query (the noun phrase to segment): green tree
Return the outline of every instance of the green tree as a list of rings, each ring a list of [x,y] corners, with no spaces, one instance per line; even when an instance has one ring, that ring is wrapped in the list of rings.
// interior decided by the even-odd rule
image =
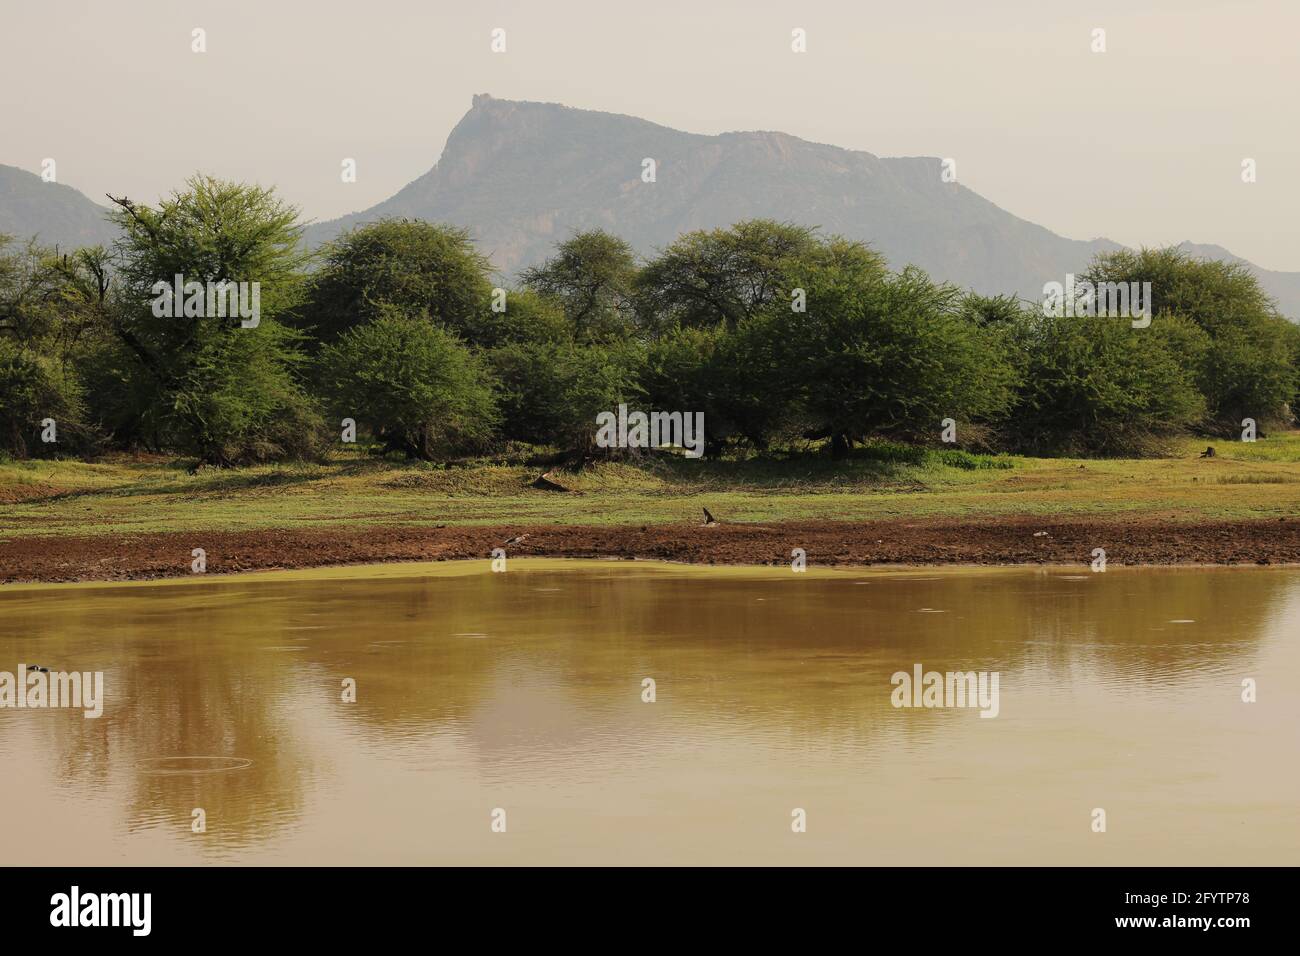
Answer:
[[[603,230],[579,232],[559,245],[555,255],[539,266],[525,270],[522,275],[523,284],[537,293],[557,300],[573,327],[575,336],[581,341],[611,341],[631,336],[635,325],[635,293],[638,270],[632,250],[626,241]]]
[[[530,290],[510,290],[504,298],[504,310],[498,311],[488,310],[476,328],[475,344],[484,349],[511,343],[547,342],[567,342],[573,340],[573,328],[557,302]]]
[[[899,274],[884,274],[864,283],[858,275],[831,268],[811,277],[807,312],[785,315],[776,332],[789,346],[795,394],[806,409],[818,434],[831,438],[832,450],[841,455],[851,443],[869,437],[925,438],[936,434],[944,417],[962,423],[996,418],[1010,405],[1014,375],[1006,347],[997,331],[970,320],[961,312],[961,293],[953,287],[932,282],[923,271],[909,267]]]
[[[100,334],[103,302],[107,294],[106,253],[98,247],[59,256],[33,242],[16,249],[7,247],[7,240],[0,235],[0,345],[5,346],[5,371],[0,389],[0,404],[6,408],[7,446],[13,454],[95,453],[106,437],[95,424],[83,399],[86,391],[81,362]],[[48,417],[56,419],[58,442],[34,444],[27,440],[39,431],[38,422]],[[101,270],[97,277],[92,275],[93,268]],[[101,406],[97,395],[94,410]]]
[[[1290,325],[1279,313],[1250,270],[1243,264],[1193,258],[1175,246],[1157,249],[1125,250],[1103,254],[1095,258],[1085,278],[1092,282],[1150,282],[1155,317],[1182,316],[1193,322],[1208,335],[1208,347],[1198,350],[1193,371],[1196,385],[1205,397],[1204,426],[1226,433],[1236,433],[1243,417],[1252,417],[1261,423],[1285,421],[1294,392],[1295,373],[1289,341]]]
[[[492,389],[481,361],[450,332],[432,322],[426,314],[406,315],[390,306],[369,322],[351,329],[323,350],[320,365],[323,381],[336,414],[354,419],[383,443],[385,451],[398,451],[416,459],[436,460],[482,450],[491,442],[498,415]]]
[[[553,447],[576,457],[593,451],[599,412],[615,411],[620,403],[633,403],[641,396],[637,375],[642,362],[640,348],[633,343],[618,345],[584,345],[562,342],[514,343],[493,350],[487,355],[497,387],[503,418],[501,432],[509,440]]]
[[[134,360],[127,374],[133,388],[154,407],[160,441],[215,465],[313,453],[319,439],[320,421],[295,373],[301,363],[300,336],[276,319],[301,298],[303,256],[296,210],[280,202],[271,190],[198,176],[155,208],[118,198],[115,219],[124,231],[114,265],[120,289],[105,318],[113,335]],[[169,314],[163,290],[172,286],[179,275],[184,283],[231,283],[259,296],[260,314],[246,324],[239,316],[221,315],[214,298],[199,304],[198,313],[177,317]]]
[[[705,455],[718,455],[732,442],[763,450],[772,444],[796,440],[808,426],[793,396],[794,374],[782,320],[762,314],[742,320],[734,330],[721,325],[710,328],[672,328],[648,344],[641,381],[651,409],[704,413]]]
[[[78,452],[87,450],[87,434],[82,424],[84,405],[82,390],[71,371],[55,360],[25,348],[6,338],[0,336],[0,448],[18,459],[35,455],[48,456],[64,451]],[[54,419],[56,442],[42,442],[43,421]]]
[[[731,334],[723,325],[710,328],[685,328],[674,326],[648,344],[640,379],[649,407],[653,410],[704,412],[706,454],[715,454],[724,442],[736,434],[737,428],[724,411],[724,404],[730,396],[721,375],[722,347]]]
[[[95,397],[87,412],[89,424],[105,438],[122,447],[142,447],[157,451],[166,450],[168,393],[115,332],[118,310],[129,307],[113,280],[113,254],[101,247],[92,247],[46,259],[55,302],[47,347],[68,367],[74,370],[86,393]]]
[[[1210,344],[1206,333],[1188,320],[1175,316],[1157,317],[1147,329],[1133,329],[1127,321],[1110,317],[1050,317],[1031,314],[1016,330],[1018,360],[1022,369],[1015,408],[1007,424],[1008,441],[1015,450],[1036,454],[1121,455],[1152,453],[1164,439],[1194,424],[1204,413],[1205,405],[1192,370]]]
[[[811,258],[819,247],[813,230],[800,226],[768,220],[749,220],[724,229],[691,232],[679,237],[643,268],[638,281],[640,309],[643,323],[659,331],[675,326],[690,327],[734,326],[785,296],[794,263]]]
[[[41,264],[50,254],[32,241],[22,248],[14,247],[12,237],[0,233],[0,337],[25,346],[33,345],[49,332],[48,326],[49,316],[48,303],[52,293],[48,281],[49,271]]]
[[[1018,297],[1011,295],[985,296],[969,292],[961,301],[960,310],[964,318],[979,325],[986,326],[1000,326],[1008,327],[1021,321],[1024,314],[1024,308]]]
[[[1292,375],[1290,394],[1288,401],[1292,424],[1300,424],[1300,327],[1294,323],[1289,323],[1285,332]]]
[[[489,312],[493,287],[488,278],[490,268],[486,258],[476,251],[466,229],[407,219],[388,219],[353,229],[326,247],[320,269],[313,275],[307,300],[296,313],[298,323],[313,330],[322,342],[333,342],[351,328],[378,316],[387,307],[394,307],[409,315],[425,314],[471,344],[483,344],[480,328]]]

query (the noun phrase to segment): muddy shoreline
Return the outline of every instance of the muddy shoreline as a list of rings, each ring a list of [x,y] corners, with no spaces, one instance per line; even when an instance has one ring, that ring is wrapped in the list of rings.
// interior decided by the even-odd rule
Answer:
[[[1104,548],[1109,565],[1247,565],[1300,564],[1300,518],[1181,523],[1148,519],[1019,519],[905,519],[865,522],[787,522],[704,526],[684,524],[638,526],[516,525],[422,527],[416,526],[244,531],[200,531],[82,536],[10,537],[0,541],[0,583],[138,580],[190,576],[193,548],[205,549],[208,574],[393,562],[489,558],[493,548],[504,546],[509,557],[634,558],[701,564],[770,565],[789,564],[793,548],[804,548],[809,565],[1089,565],[1094,548]]]

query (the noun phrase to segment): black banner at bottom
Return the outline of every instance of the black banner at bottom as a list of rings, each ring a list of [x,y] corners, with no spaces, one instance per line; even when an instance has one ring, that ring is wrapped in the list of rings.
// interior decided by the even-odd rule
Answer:
[[[935,932],[949,943],[989,938],[1043,940],[1045,930],[1055,939],[1131,936],[1144,941],[1204,939],[1224,946],[1260,931],[1272,936],[1291,921],[1284,911],[1296,878],[1293,870],[1242,868],[955,869],[711,870],[614,870],[609,872],[414,868],[208,868],[46,868],[1,870],[0,913],[10,933],[108,938],[209,944],[286,936],[299,943],[361,941],[435,924],[485,931],[494,942],[517,931],[539,941],[553,935],[610,939],[609,931],[655,935],[675,925],[713,931],[735,940],[751,934],[766,941],[835,932],[921,942]]]

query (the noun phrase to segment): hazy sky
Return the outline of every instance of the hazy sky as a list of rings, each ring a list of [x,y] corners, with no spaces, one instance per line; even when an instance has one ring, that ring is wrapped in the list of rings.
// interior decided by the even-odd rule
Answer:
[[[884,156],[927,155],[955,158],[959,180],[1005,209],[1073,238],[1108,237],[1127,244],[1214,241],[1266,268],[1300,270],[1300,52],[1300,0],[849,0],[841,2],[754,0],[483,2],[479,0],[64,0],[57,4],[0,0],[0,162],[38,172],[43,158],[56,158],[59,179],[102,202],[106,190],[152,201],[196,171],[275,185],[310,218],[327,219],[381,201],[435,164],[447,135],[477,92],[624,113],[695,133],[771,129]],[[808,53],[791,53],[791,29],[807,30]],[[339,181],[344,156],[358,161],[358,182]],[[506,29],[507,53],[490,52],[492,28]],[[206,29],[207,53],[191,53],[191,30]],[[1241,182],[1241,162],[1257,160],[1257,183]],[[1106,53],[1091,53],[1093,28],[1105,29]]]

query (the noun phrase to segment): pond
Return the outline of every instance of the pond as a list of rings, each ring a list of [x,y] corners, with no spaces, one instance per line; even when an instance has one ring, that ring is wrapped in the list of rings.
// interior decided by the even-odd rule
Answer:
[[[511,560],[505,574],[479,562],[334,569],[115,585],[11,586],[0,589],[0,671],[34,680],[74,672],[103,675],[100,707],[4,706],[0,711],[4,863],[66,865],[243,863],[362,864],[1293,864],[1300,854],[1300,570],[1282,568],[839,570],[704,568],[650,563]]]

